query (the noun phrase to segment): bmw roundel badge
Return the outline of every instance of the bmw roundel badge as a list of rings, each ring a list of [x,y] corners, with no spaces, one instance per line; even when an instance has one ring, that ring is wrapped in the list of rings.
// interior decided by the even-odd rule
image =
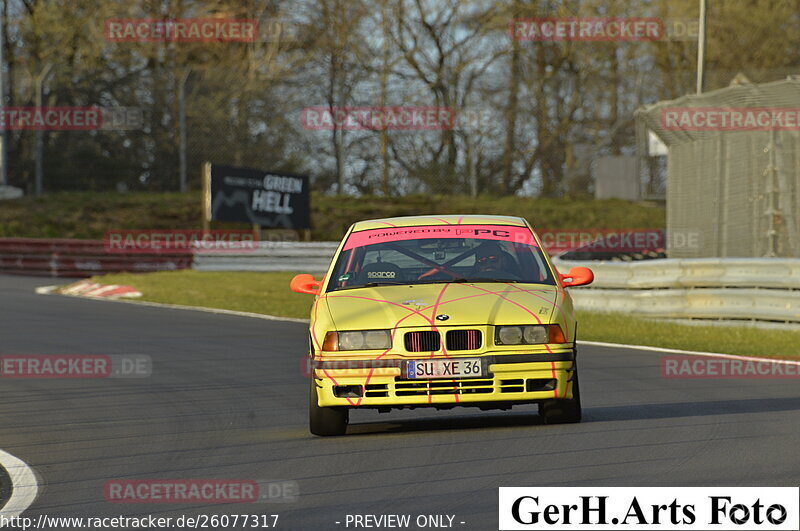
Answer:
[[[445,321],[449,319],[450,317],[449,315],[445,314],[440,314],[436,316],[436,320],[443,321]]]

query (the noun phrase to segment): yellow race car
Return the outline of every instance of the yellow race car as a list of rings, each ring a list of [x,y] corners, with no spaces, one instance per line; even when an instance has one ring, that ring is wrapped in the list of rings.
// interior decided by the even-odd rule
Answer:
[[[315,294],[310,323],[310,432],[318,436],[344,435],[350,408],[373,408],[385,413],[394,408],[477,406],[482,409],[510,409],[512,405],[537,403],[546,423],[579,422],[581,415],[575,343],[576,324],[571,297],[563,288],[591,283],[594,274],[587,268],[573,268],[568,274],[558,274],[541,246],[540,240],[526,220],[507,216],[448,215],[403,217],[363,221],[352,225],[343,239],[323,280],[315,280],[310,274],[297,275],[290,284],[295,292]]]

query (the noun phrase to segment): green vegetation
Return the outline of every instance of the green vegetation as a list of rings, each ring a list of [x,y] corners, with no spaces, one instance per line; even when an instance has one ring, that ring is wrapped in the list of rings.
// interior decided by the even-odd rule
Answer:
[[[666,212],[662,206],[651,203],[636,203],[620,200],[562,199],[540,199],[509,196],[500,198],[426,195],[399,197],[342,197],[313,194],[312,239],[325,241],[338,240],[351,223],[364,219],[423,214],[474,213],[523,216],[539,228],[664,228]],[[28,197],[0,202],[0,237],[82,238],[101,239],[107,230],[137,229],[186,229],[201,228],[200,194],[196,192],[186,194],[170,193],[117,193],[61,192],[38,197]],[[214,228],[223,228],[215,223]]]
[[[308,318],[313,296],[303,296],[289,290],[289,283],[294,273],[277,272],[265,273],[241,272],[204,272],[189,270],[182,271],[166,271],[142,274],[115,274],[93,277],[92,280],[103,284],[115,284],[131,286],[142,292],[143,296],[140,300],[151,302],[216,308],[296,318]]]
[[[292,293],[287,286],[294,273],[269,273],[180,271],[143,274],[120,274],[95,277],[94,281],[106,284],[120,284],[133,286],[142,292],[144,301],[210,307],[298,318],[308,318],[312,296]],[[748,327],[730,327],[691,325],[655,321],[618,314],[607,314],[578,312],[580,339],[617,343],[633,344],[764,357],[800,358],[796,345],[800,342],[800,332],[784,330],[767,330]]]
[[[746,326],[736,326],[685,324],[633,317],[623,314],[578,312],[579,332],[580,339],[604,342],[643,345],[658,347],[772,358],[800,358],[800,352],[797,347],[800,342],[800,331],[758,328]]]
[[[18,199],[0,201],[0,237],[73,238],[101,239],[108,230],[137,229],[188,229],[201,227],[200,194],[158,193],[138,193],[58,192],[39,197],[29,196]]]

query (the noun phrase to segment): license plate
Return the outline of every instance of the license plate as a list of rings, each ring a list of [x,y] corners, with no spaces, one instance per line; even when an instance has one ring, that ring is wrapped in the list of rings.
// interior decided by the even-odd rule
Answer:
[[[410,379],[429,378],[463,378],[484,377],[483,365],[480,358],[454,358],[448,359],[410,360],[407,363],[406,377]]]

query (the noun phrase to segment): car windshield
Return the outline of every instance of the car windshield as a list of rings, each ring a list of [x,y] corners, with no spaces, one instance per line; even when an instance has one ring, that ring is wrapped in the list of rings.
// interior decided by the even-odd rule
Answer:
[[[501,282],[555,284],[549,268],[529,229],[525,227],[496,225],[484,226],[429,226],[366,230],[351,233],[338,257],[327,291],[379,285],[460,282]]]

